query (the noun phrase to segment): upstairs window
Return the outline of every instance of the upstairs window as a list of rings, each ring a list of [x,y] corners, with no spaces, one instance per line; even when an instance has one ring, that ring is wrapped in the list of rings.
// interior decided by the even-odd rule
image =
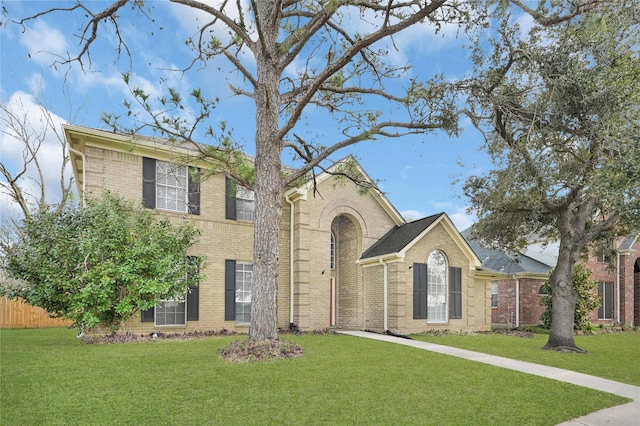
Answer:
[[[181,212],[187,212],[188,199],[187,196],[188,193],[187,188],[188,187],[187,170],[186,166],[175,166],[163,161],[156,161],[156,208]]]
[[[191,167],[177,165],[167,162],[143,157],[143,186],[142,195],[144,207],[200,215],[200,204],[199,169]]]
[[[253,191],[237,184],[236,195],[236,219],[240,220],[251,221],[255,221],[255,196]]]
[[[330,238],[330,269],[332,270],[336,269],[336,248],[335,235],[331,231]]]
[[[226,219],[234,220],[255,221],[255,196],[254,192],[236,183],[233,179],[226,177]]]

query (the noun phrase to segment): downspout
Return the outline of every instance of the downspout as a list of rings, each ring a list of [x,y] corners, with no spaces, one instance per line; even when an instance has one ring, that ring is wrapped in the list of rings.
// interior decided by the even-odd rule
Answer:
[[[82,206],[85,206],[86,180],[86,169],[85,154],[71,147],[70,144],[67,144],[69,151],[75,154],[80,156],[82,159],[82,167],[83,165],[82,174]]]
[[[618,324],[622,324],[621,317],[621,297],[620,292],[621,288],[620,277],[620,254],[618,251],[617,255],[616,274],[616,284],[617,290],[616,288],[617,296],[617,314]]]
[[[285,196],[285,201],[289,204],[290,208],[290,274],[289,278],[290,282],[290,328],[294,328],[294,202],[288,197],[290,196]]]
[[[515,327],[519,329],[520,323],[520,282],[519,278],[516,278],[516,308],[515,312],[516,314]]]
[[[383,327],[385,334],[388,330],[388,265],[380,257],[379,262],[383,267]]]

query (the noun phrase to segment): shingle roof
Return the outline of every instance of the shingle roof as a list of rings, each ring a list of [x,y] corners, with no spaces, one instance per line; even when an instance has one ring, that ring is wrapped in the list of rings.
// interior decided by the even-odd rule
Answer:
[[[638,231],[634,231],[634,232],[627,236],[621,243],[617,250],[620,251],[630,250],[637,240],[639,236],[639,235]]]
[[[361,259],[373,258],[382,255],[400,252],[404,248],[422,233],[426,229],[445,213],[440,213],[425,218],[394,227],[362,254]]]
[[[472,238],[472,227],[469,227],[460,233],[479,257],[482,262],[483,267],[496,271],[511,274],[522,274],[526,273],[545,274],[549,273],[552,267],[521,253],[505,252],[498,250],[485,247],[477,240]]]

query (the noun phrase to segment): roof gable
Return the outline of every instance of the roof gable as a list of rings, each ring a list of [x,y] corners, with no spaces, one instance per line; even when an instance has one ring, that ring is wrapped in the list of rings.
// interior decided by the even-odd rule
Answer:
[[[334,172],[348,162],[351,162],[356,168],[358,173],[362,176],[364,180],[372,185],[368,190],[368,193],[372,195],[395,224],[399,226],[406,224],[405,220],[395,207],[390,202],[384,194],[377,187],[375,183],[365,171],[356,159],[351,155],[350,155],[338,161],[324,172],[320,174],[313,180],[308,181],[300,187],[300,191],[312,191],[314,187],[327,180],[335,176],[332,172]]]
[[[472,266],[479,267],[481,264],[480,260],[466,240],[462,237],[449,218],[445,213],[439,213],[424,218],[395,227],[388,232],[384,236],[365,251],[358,262],[364,265],[377,263],[381,260],[386,261],[403,261],[407,251],[412,247],[433,229],[437,224],[442,224],[445,229],[454,241],[466,255]]]

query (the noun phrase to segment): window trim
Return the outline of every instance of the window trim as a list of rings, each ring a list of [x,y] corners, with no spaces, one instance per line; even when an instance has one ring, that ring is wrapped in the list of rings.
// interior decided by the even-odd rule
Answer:
[[[186,294],[180,299],[161,299],[159,304],[156,304],[154,311],[154,327],[185,327],[188,321],[187,319],[188,315],[187,300]],[[184,323],[162,324],[158,324],[157,320],[158,316],[158,311],[161,306],[167,302],[176,302],[180,304],[184,304],[184,309],[183,313],[184,319]]]
[[[335,271],[336,267],[336,243],[335,236],[333,232],[330,232],[330,269]]]
[[[427,258],[427,322],[435,324],[446,324],[449,320],[449,292],[448,261],[446,256],[443,251],[437,249],[431,252]],[[440,304],[438,308],[444,315],[444,319],[436,318],[436,313],[429,303],[436,297],[438,298],[444,296],[445,304]],[[439,278],[444,278],[444,284],[435,283],[431,282],[436,272],[433,271],[434,268],[438,268],[443,269],[439,272],[443,275]],[[429,263],[435,253],[441,255],[445,265],[436,265]],[[438,286],[443,287],[442,291],[433,292],[430,288],[434,286]]]
[[[199,176],[201,173],[200,169],[186,165],[182,166],[175,166],[180,168],[184,167],[186,172],[185,201],[185,211],[157,207],[157,175],[158,162],[174,166],[173,163],[146,157],[142,157],[142,196],[143,204],[146,208],[157,209],[168,212],[179,213],[184,213],[196,215],[200,215],[200,189],[199,178],[193,175]]]
[[[253,262],[237,261],[235,263],[235,321],[237,325],[248,325],[251,321],[251,314],[253,286]],[[239,272],[245,273],[250,272],[251,279],[248,283],[249,290],[238,288],[240,276]],[[248,314],[245,309],[243,313],[245,316],[248,315],[248,321],[238,321],[238,303],[248,306]],[[238,301],[239,292],[248,293],[249,301]],[[246,287],[246,281],[243,286],[243,288]],[[250,270],[245,268],[250,266]]]
[[[499,296],[498,298],[499,292],[498,294],[499,289],[499,285],[498,281],[492,280],[491,283],[491,308],[494,309],[498,308],[498,304]],[[495,287],[495,291],[494,293],[494,289]]]

